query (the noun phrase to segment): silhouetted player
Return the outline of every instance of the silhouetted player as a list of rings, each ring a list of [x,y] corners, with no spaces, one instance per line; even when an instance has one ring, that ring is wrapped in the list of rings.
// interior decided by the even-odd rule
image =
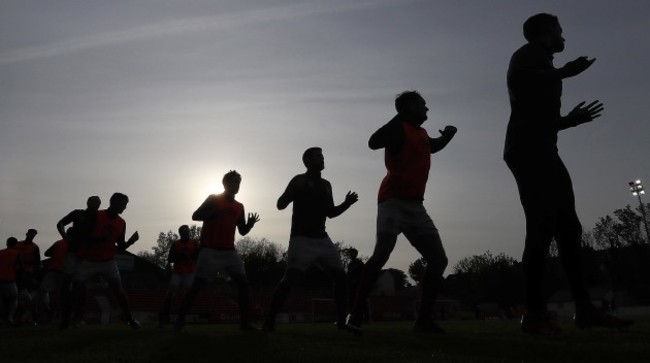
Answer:
[[[168,268],[172,268],[172,272],[161,312],[159,316],[159,327],[169,322],[169,317],[172,300],[176,293],[182,290],[188,291],[192,286],[196,269],[196,261],[199,250],[199,243],[190,237],[190,229],[188,225],[182,225],[178,230],[180,239],[173,242],[170,248],[168,258]]]
[[[70,308],[75,309],[76,319],[80,319],[82,302],[85,296],[86,284],[78,286],[77,297],[80,301],[72,301],[70,297],[70,290],[74,275],[79,261],[78,257],[79,247],[82,242],[89,240],[96,219],[97,213],[101,204],[101,199],[97,196],[90,196],[87,200],[87,205],[86,209],[75,209],[62,218],[56,225],[58,231],[64,240],[68,241],[68,249],[66,255],[64,274],[61,284],[61,298],[62,310],[66,309],[65,304]],[[67,225],[72,225],[71,229],[66,230]]]
[[[420,310],[414,326],[414,332],[433,333],[443,333],[442,329],[433,322],[431,314],[442,275],[448,262],[438,230],[422,204],[430,167],[430,155],[441,150],[450,142],[457,130],[454,126],[447,126],[439,132],[441,136],[437,138],[430,138],[422,125],[427,119],[427,111],[426,102],[417,91],[408,91],[398,95],[395,101],[396,116],[372,135],[368,143],[372,150],[385,149],[385,164],[388,171],[381,184],[378,195],[378,208],[376,242],[373,254],[365,265],[360,282],[353,310],[348,318],[347,325],[348,330],[360,335],[363,306],[377,278],[395,246],[398,235],[402,233],[428,263],[421,282],[422,292]]]
[[[588,104],[581,102],[566,116],[560,115],[562,86],[562,79],[580,74],[592,65],[595,59],[580,57],[559,68],[553,66],[553,54],[564,50],[562,29],[556,16],[545,14],[538,14],[525,21],[523,28],[524,36],[528,42],[513,54],[508,70],[507,81],[511,107],[511,114],[506,134],[504,158],[516,180],[526,219],[526,234],[525,247],[522,260],[525,274],[527,311],[522,318],[521,328],[524,333],[543,335],[556,335],[562,331],[551,320],[546,311],[546,304],[542,291],[544,268],[551,240],[556,239],[558,251],[568,279],[576,305],[575,323],[579,327],[602,326],[619,327],[632,323],[609,316],[597,311],[591,303],[581,275],[582,267],[579,254],[582,228],[575,209],[575,202],[571,178],[558,154],[557,143],[558,131],[589,122],[601,115],[604,105],[597,100]]]
[[[45,257],[50,257],[46,267],[46,272],[40,284],[39,291],[39,296],[36,300],[36,304],[37,312],[40,307],[45,308],[45,312],[51,317],[52,309],[50,302],[50,297],[53,292],[57,291],[59,298],[62,298],[61,289],[70,285],[64,283],[65,275],[65,269],[69,245],[69,241],[64,238],[52,244],[44,253]],[[73,234],[72,227],[70,227],[66,233]]]
[[[17,283],[20,301],[19,306],[20,311],[25,311],[28,315],[27,320],[31,320],[35,323],[36,317],[36,303],[34,303],[34,298],[36,294],[37,296],[39,283],[38,283],[41,265],[40,249],[34,241],[34,237],[38,234],[35,229],[28,229],[25,240],[17,242],[16,249],[20,255],[23,266]]]
[[[58,231],[64,240],[69,241],[68,250],[66,255],[65,274],[71,279],[75,272],[78,261],[78,253],[80,244],[89,238],[93,228],[98,210],[101,204],[101,199],[97,196],[92,196],[87,199],[87,209],[75,209],[69,213],[58,222],[56,226]],[[66,226],[72,224],[72,230],[66,231]]]
[[[3,317],[4,323],[10,326],[14,326],[14,317],[17,307],[18,288],[16,283],[18,270],[22,268],[21,260],[16,246],[18,242],[15,237],[9,237],[6,241],[6,248],[0,251],[0,296],[2,300],[4,310]]]
[[[214,279],[219,271],[226,271],[238,288],[238,304],[240,312],[240,329],[245,331],[255,329],[249,322],[250,307],[248,282],[245,272],[243,261],[235,249],[235,230],[237,229],[242,236],[246,235],[260,219],[257,213],[249,213],[247,221],[243,205],[235,200],[242,180],[240,174],[235,171],[230,171],[224,175],[222,182],[224,187],[224,193],[216,195],[210,195],[192,215],[193,221],[203,221],[200,241],[201,241],[199,254],[197,262],[197,268],[192,286],[186,295],[181,307],[178,318],[175,324],[175,329],[178,333],[183,329],[185,318],[200,290],[204,288],[206,284]]]
[[[125,250],[136,242],[139,238],[138,232],[133,233],[129,240],[125,242],[126,228],[126,222],[120,216],[126,208],[129,200],[127,195],[120,193],[114,193],[109,200],[109,207],[105,210],[98,211],[88,239],[81,242],[78,254],[79,262],[76,269],[71,294],[71,301],[78,301],[83,284],[87,281],[96,276],[102,277],[107,283],[114,295],[124,315],[126,322],[131,328],[137,329],[141,326],[138,321],[134,319],[129,308],[127,296],[122,287],[121,278],[115,258],[116,250]],[[65,305],[60,328],[64,329],[69,326],[70,312],[70,305]]]
[[[313,147],[305,151],[302,158],[307,171],[294,177],[277,201],[277,209],[282,210],[293,202],[292,223],[288,251],[287,269],[283,278],[275,290],[269,311],[264,323],[263,330],[269,332],[275,330],[275,317],[286,299],[292,285],[296,283],[301,274],[312,265],[316,264],[330,274],[335,284],[335,300],[337,312],[337,319],[336,323],[339,328],[344,328],[346,311],[346,277],[344,268],[338,251],[325,230],[326,218],[335,218],[343,213],[358,200],[358,195],[354,192],[349,191],[346,195],[345,200],[338,206],[334,205],[331,183],[321,177],[321,172],[324,168],[324,159],[321,148]]]

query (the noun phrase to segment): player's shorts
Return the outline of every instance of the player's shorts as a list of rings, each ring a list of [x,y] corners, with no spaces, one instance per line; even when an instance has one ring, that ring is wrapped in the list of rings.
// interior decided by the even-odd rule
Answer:
[[[41,282],[40,291],[47,292],[52,292],[58,288],[59,288],[64,277],[64,271],[48,271]]]
[[[329,237],[313,238],[301,236],[292,236],[289,241],[288,254],[288,259],[287,268],[304,271],[314,264],[328,271],[335,270],[344,270],[339,253],[337,249]]]
[[[413,237],[424,235],[438,235],[438,230],[425,209],[421,201],[392,198],[381,202],[378,207],[377,226],[377,234],[389,234],[398,235],[402,232],[409,240]]]
[[[169,283],[168,288],[168,292],[177,292],[183,289],[187,291],[192,285],[194,279],[194,275],[193,271],[188,273],[172,273]]]
[[[202,248],[199,253],[197,261],[195,277],[204,279],[208,281],[214,280],[219,272],[225,272],[231,275],[245,275],[245,270],[243,261],[236,250],[218,250],[210,248]]]
[[[74,275],[76,271],[77,266],[79,262],[77,252],[69,252],[66,254],[66,258],[65,273],[69,275]]]
[[[16,299],[18,295],[18,290],[17,286],[15,282],[5,281],[0,281],[0,297],[4,298],[5,299]]]
[[[107,280],[121,281],[120,274],[115,260],[103,261],[104,262],[84,261],[83,260],[78,263],[74,277],[74,280],[79,281],[87,281],[96,276],[100,276]]]

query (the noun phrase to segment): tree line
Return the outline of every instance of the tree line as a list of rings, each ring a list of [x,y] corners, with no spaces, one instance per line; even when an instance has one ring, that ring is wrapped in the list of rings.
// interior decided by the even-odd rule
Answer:
[[[650,301],[650,287],[642,276],[650,276],[650,245],[644,230],[641,207],[635,208],[629,205],[599,219],[592,230],[583,232],[581,248],[584,262],[583,273],[591,287],[610,287],[615,290],[625,290],[642,300]],[[468,304],[477,304],[481,302],[492,302],[507,307],[523,301],[524,286],[521,262],[503,253],[495,254],[488,250],[480,254],[466,257],[460,260],[452,267],[451,272],[443,281],[440,292]],[[286,249],[279,244],[264,238],[245,237],[238,240],[235,245],[245,264],[246,272],[251,285],[272,287],[282,278],[286,265]],[[138,256],[148,260],[163,268],[167,268],[167,257],[171,243],[180,237],[172,230],[159,233],[156,245],[149,251],[138,252]],[[419,283],[427,263],[421,258],[409,264],[407,272],[392,268],[385,270],[393,276],[396,291]],[[548,260],[546,288],[546,293],[550,295],[558,289],[568,286],[558,259],[557,248],[552,244],[550,252],[552,258]],[[305,286],[329,286],[331,280],[315,266],[305,273]],[[346,268],[350,261],[350,250],[354,248],[342,242],[335,242],[343,263]],[[201,226],[191,225],[191,238],[199,239]],[[368,259],[360,255],[361,260]]]

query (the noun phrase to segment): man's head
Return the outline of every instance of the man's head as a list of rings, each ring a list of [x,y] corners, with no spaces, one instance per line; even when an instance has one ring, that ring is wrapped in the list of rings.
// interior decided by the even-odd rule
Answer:
[[[180,237],[181,240],[188,240],[190,237],[190,229],[188,225],[181,225],[178,230]]]
[[[17,244],[18,240],[14,237],[10,237],[6,240],[6,244],[7,248],[14,248]]]
[[[109,210],[117,214],[120,214],[125,210],[129,200],[128,196],[122,193],[116,192],[111,197],[109,201]]]
[[[348,257],[352,260],[356,259],[358,256],[358,250],[354,248],[350,248],[348,251]]]
[[[97,211],[99,208],[101,204],[101,199],[97,196],[90,196],[87,200],[87,208],[88,210]]]
[[[319,147],[310,147],[303,153],[302,160],[306,168],[311,171],[322,171],[324,168],[324,157],[322,153],[322,149]]]
[[[558,18],[552,14],[541,13],[532,16],[526,20],[523,26],[523,30],[524,36],[529,43],[538,43],[543,45],[553,53],[558,53],[564,50],[564,39],[562,36],[562,30]]]
[[[31,242],[37,234],[38,233],[36,229],[28,229],[27,233],[26,234],[26,241],[27,241]]]
[[[225,194],[229,196],[233,197],[239,192],[240,184],[242,179],[240,174],[236,170],[231,170],[223,176],[222,183],[224,187]]]
[[[426,106],[426,102],[417,91],[405,91],[398,95],[395,100],[395,107],[398,114],[404,117],[405,121],[420,126],[427,120],[427,111],[429,110]]]

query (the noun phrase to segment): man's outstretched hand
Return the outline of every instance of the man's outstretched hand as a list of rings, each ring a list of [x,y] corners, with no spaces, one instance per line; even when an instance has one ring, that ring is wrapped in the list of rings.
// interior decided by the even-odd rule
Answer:
[[[581,102],[573,108],[567,116],[569,123],[574,126],[593,121],[596,118],[600,117],[601,113],[604,109],[603,103],[597,100],[592,102],[585,106],[585,101]]]

